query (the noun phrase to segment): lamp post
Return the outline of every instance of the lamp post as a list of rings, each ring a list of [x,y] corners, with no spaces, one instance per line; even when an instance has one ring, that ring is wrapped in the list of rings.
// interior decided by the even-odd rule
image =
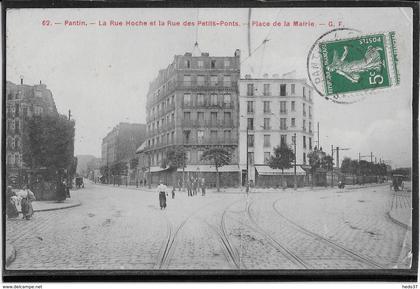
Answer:
[[[294,190],[297,190],[297,183],[296,166],[296,133],[294,133],[294,142],[293,140],[294,146]]]
[[[249,146],[248,142],[249,134],[249,130],[248,123],[246,123],[246,192],[248,195],[249,191],[249,157],[249,152],[248,154]]]

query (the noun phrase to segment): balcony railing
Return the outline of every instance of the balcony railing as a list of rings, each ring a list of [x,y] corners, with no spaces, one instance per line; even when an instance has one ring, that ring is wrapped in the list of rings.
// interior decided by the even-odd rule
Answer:
[[[182,104],[182,108],[224,108],[226,109],[233,108],[233,104],[231,103],[221,103],[219,102],[215,103],[211,103],[210,101],[206,101],[202,103],[192,103],[194,102],[184,103]]]
[[[221,120],[213,120],[215,121],[209,120],[199,120],[183,119],[181,123],[183,127],[191,127],[195,128],[206,127],[225,127],[232,128],[234,127],[234,123],[233,119]]]

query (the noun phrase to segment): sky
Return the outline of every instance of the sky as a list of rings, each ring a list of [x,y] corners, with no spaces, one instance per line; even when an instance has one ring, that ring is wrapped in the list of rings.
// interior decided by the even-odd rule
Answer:
[[[69,108],[76,123],[75,154],[90,154],[100,157],[102,139],[118,122],[132,122],[145,123],[146,111],[146,98],[149,82],[155,78],[159,70],[167,67],[176,55],[192,51],[196,40],[201,51],[216,56],[233,56],[235,49],[241,49],[241,75],[250,74],[254,77],[261,77],[264,73],[281,75],[293,71],[296,77],[307,79],[306,58],[310,48],[319,36],[333,28],[328,26],[329,21],[336,25],[341,22],[342,27],[357,29],[363,34],[392,31],[397,33],[397,40],[401,81],[400,86],[374,92],[354,104],[337,104],[316,95],[314,99],[314,121],[320,123],[320,144],[327,149],[332,145],[351,149],[340,153],[340,158],[346,157],[357,158],[359,151],[363,156],[372,153],[379,159],[386,160],[394,167],[411,165],[412,153],[412,37],[412,11],[407,8],[375,8],[338,8],[308,9],[282,8],[252,9],[251,21],[267,22],[280,21],[311,21],[315,23],[315,27],[252,27],[250,31],[252,56],[248,58],[247,29],[248,9],[155,9],[145,8],[133,9],[16,9],[7,11],[6,68],[6,79],[18,84],[22,75],[25,84],[37,84],[41,80],[52,92],[59,112],[67,115]],[[166,21],[180,22],[181,26],[109,26],[110,21]],[[192,27],[182,26],[184,21],[236,21],[240,25],[235,27]],[[64,26],[65,20],[92,23],[87,26]],[[260,45],[265,38],[270,40],[264,45]],[[98,22],[107,22],[107,26],[100,26]]]

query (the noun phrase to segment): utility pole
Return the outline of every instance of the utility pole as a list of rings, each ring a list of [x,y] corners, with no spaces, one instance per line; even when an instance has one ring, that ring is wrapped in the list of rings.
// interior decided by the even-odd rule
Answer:
[[[317,142],[318,150],[320,146],[319,139],[319,122],[317,122]]]
[[[339,169],[340,166],[339,165],[340,160],[339,157],[339,151],[342,150],[350,150],[350,148],[341,148],[337,146],[336,149],[336,167]],[[359,155],[360,157],[360,152]]]
[[[334,167],[332,164],[331,177],[331,187],[335,186],[334,185],[334,174],[333,169],[334,171]],[[331,145],[331,155],[333,161],[334,159],[334,147],[335,146]]]
[[[71,116],[72,116],[71,111],[69,108],[68,115],[68,120],[70,120]]]
[[[246,128],[246,192],[248,195],[249,191],[249,158],[248,154],[249,146],[248,142],[249,134],[248,120],[247,119]]]
[[[372,152],[370,153],[371,163],[373,163],[373,153]]]

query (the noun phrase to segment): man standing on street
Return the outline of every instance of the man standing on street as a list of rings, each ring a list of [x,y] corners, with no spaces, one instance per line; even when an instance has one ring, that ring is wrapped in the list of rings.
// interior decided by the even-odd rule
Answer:
[[[159,201],[161,210],[166,208],[166,199],[167,187],[164,183],[163,185],[163,181],[159,181],[160,184],[157,189],[159,196]]]

